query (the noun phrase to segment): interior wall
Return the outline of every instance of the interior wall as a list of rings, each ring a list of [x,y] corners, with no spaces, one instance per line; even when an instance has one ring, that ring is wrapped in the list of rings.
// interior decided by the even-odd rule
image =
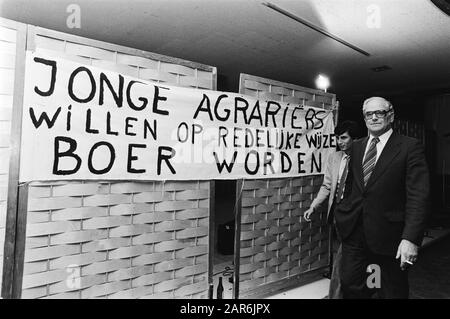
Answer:
[[[450,216],[450,128],[449,124],[450,116],[450,94],[437,94],[426,97],[425,102],[426,111],[425,114],[425,123],[427,130],[431,133],[430,142],[433,149],[433,156],[431,162],[431,166],[433,189],[432,195],[434,209],[443,214]]]

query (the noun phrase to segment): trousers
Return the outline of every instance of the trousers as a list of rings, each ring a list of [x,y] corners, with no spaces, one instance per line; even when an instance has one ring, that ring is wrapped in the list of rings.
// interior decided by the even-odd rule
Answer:
[[[371,251],[368,246],[365,239],[362,218],[360,218],[351,234],[347,238],[342,241],[342,251],[341,278],[342,290],[344,299],[368,299],[376,297],[382,299],[407,299],[409,295],[408,274],[408,270],[400,270],[400,261],[393,256],[389,256],[376,254]],[[367,272],[369,264],[371,273]]]

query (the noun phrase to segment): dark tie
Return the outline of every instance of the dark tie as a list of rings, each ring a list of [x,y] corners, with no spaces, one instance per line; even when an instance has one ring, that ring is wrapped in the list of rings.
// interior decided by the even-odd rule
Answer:
[[[378,137],[376,137],[372,139],[372,140],[363,163],[364,186],[366,186],[369,179],[372,173],[376,163],[377,151],[376,145],[379,141]]]
[[[346,178],[348,173],[349,159],[349,157],[344,158],[346,159],[343,158],[343,160],[347,160],[346,161],[343,172],[340,179],[338,188],[335,199],[338,204],[342,198],[343,193],[345,185]]]

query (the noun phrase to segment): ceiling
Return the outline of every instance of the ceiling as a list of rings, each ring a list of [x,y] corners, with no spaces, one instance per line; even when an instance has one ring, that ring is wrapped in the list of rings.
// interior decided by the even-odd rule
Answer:
[[[314,78],[320,73],[328,75],[332,83],[328,91],[340,94],[365,94],[377,92],[395,92],[450,87],[450,17],[443,13],[429,0],[271,0],[267,1],[369,53],[367,56],[289,17],[271,9],[260,0],[190,0],[140,1],[32,0],[5,0],[1,2],[0,16],[7,18],[64,32],[216,66],[228,89],[236,90],[240,72],[311,87],[314,87]],[[77,3],[81,10],[81,28],[71,29],[66,25],[68,4]],[[371,68],[388,65],[392,70],[375,73]]]

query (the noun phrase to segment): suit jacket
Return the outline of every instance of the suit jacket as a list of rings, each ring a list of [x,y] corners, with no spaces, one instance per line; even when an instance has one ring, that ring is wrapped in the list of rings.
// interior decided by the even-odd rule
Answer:
[[[336,225],[343,240],[351,234],[361,214],[366,241],[370,249],[375,253],[386,255],[395,255],[399,244],[402,239],[406,239],[420,246],[422,241],[425,228],[428,209],[429,183],[429,175],[423,148],[419,140],[393,133],[388,140],[365,187],[364,187],[362,164],[368,137],[354,142],[352,150],[349,173],[343,199],[335,210]]]
[[[316,197],[310,205],[315,209],[323,209],[326,202],[327,204],[327,221],[330,215],[330,212],[335,194],[338,181],[339,172],[341,161],[343,157],[344,153],[343,151],[338,151],[329,155],[325,169],[324,177],[323,182],[319,191]]]

